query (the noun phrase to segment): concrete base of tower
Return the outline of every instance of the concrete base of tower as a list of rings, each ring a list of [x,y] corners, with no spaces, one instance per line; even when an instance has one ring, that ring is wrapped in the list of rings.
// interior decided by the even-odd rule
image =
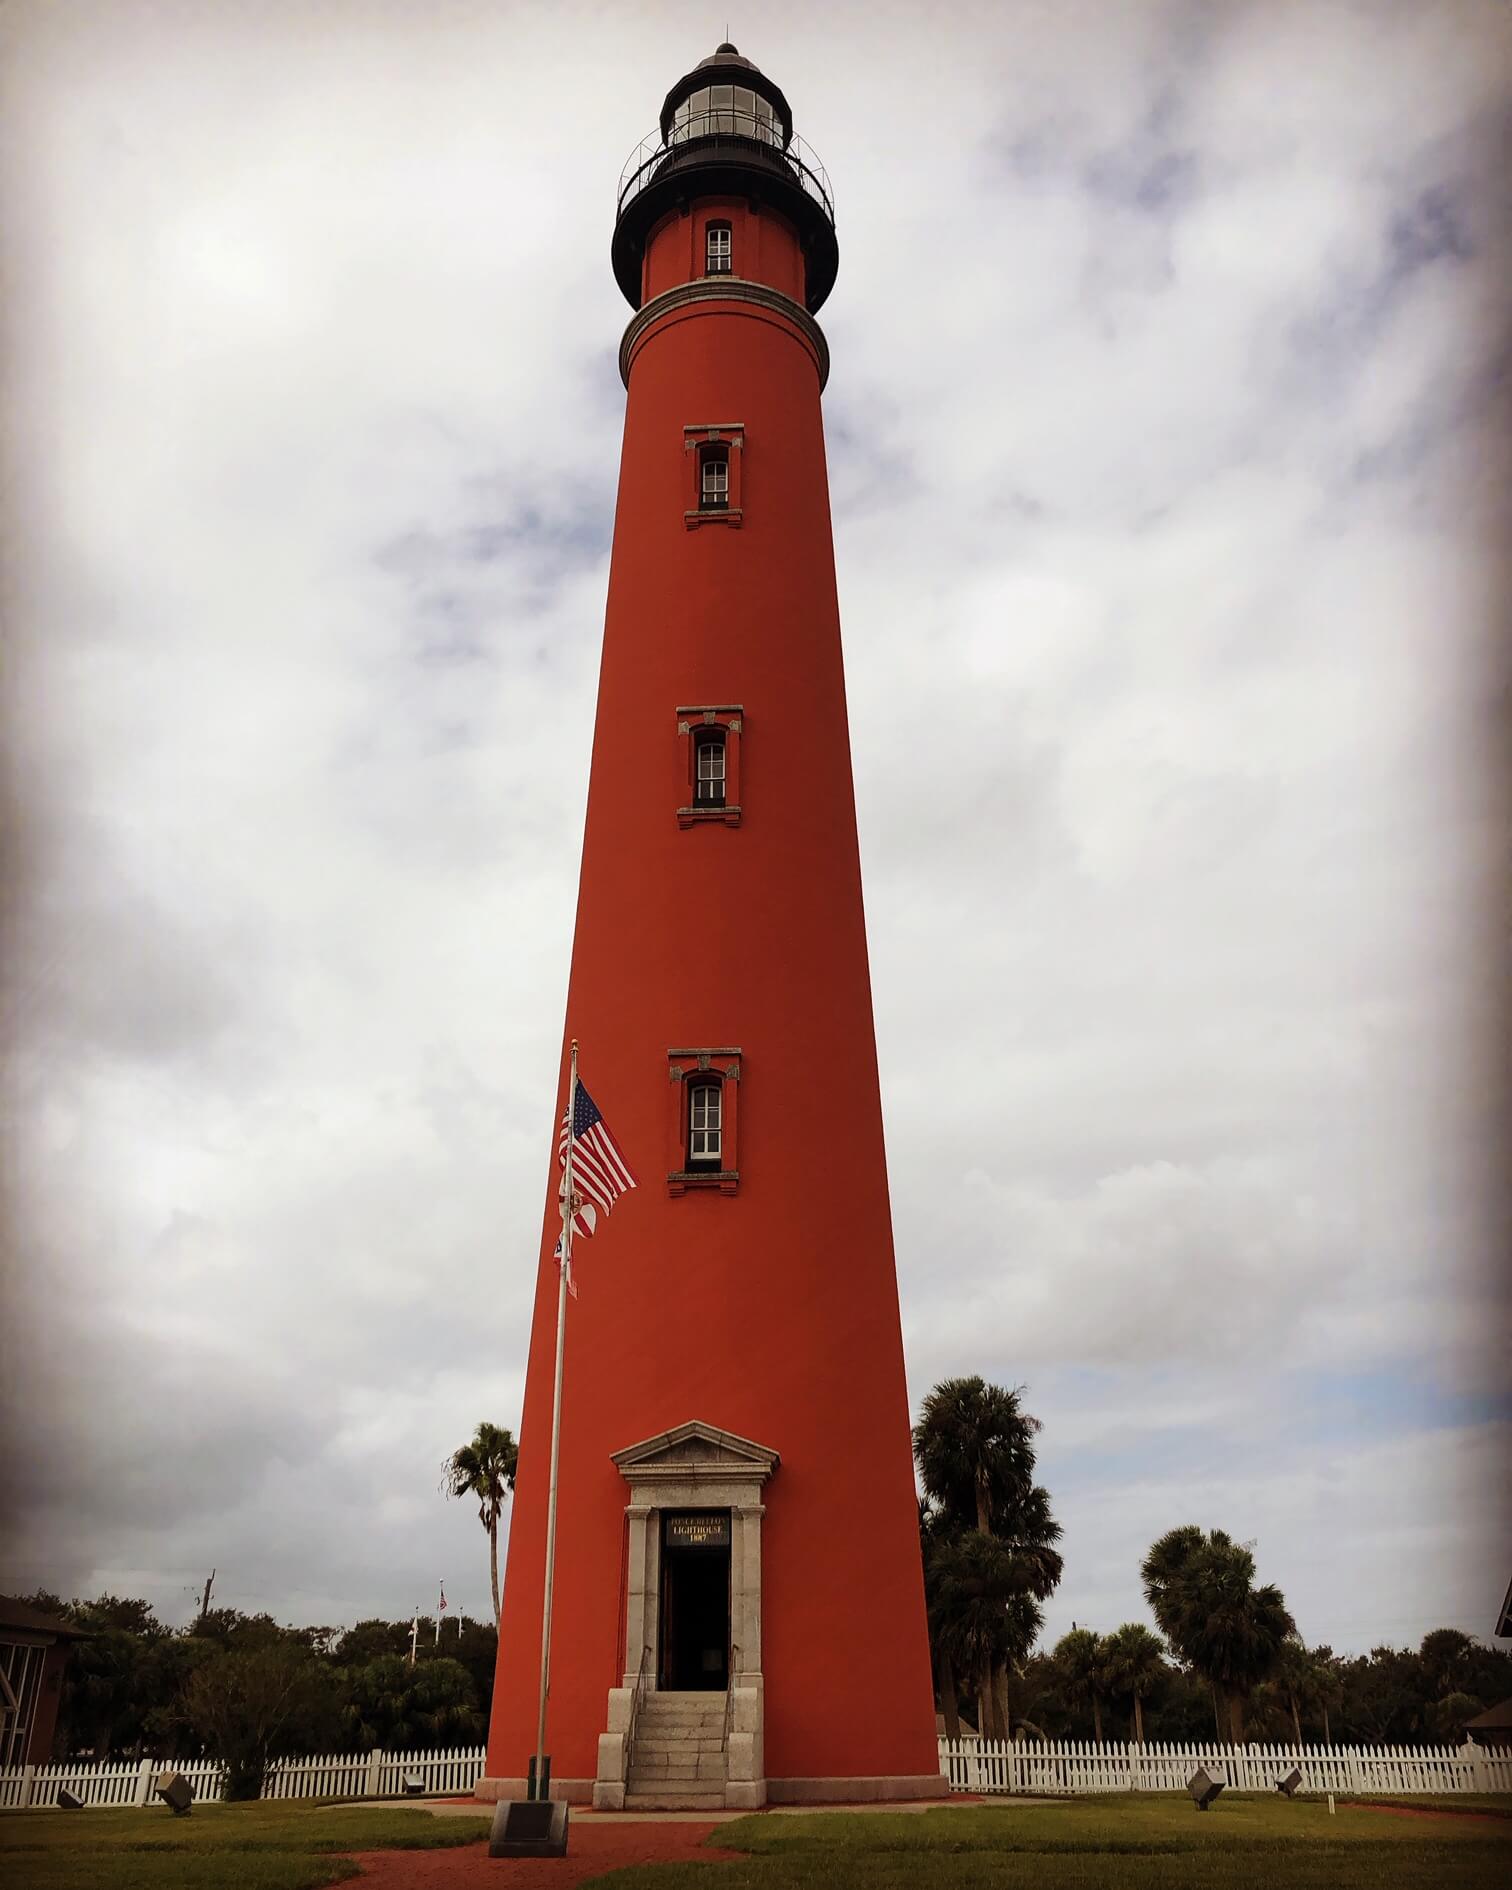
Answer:
[[[799,1778],[768,1778],[765,1782],[767,1800],[773,1804],[852,1804],[891,1801],[914,1801],[944,1799],[950,1795],[949,1780],[942,1772],[923,1775]]]
[[[524,1778],[481,1777],[474,1786],[473,1797],[480,1802],[495,1803],[501,1800],[522,1800],[526,1798],[528,1781]],[[552,1777],[549,1797],[575,1805],[588,1806],[592,1804],[594,1780]]]

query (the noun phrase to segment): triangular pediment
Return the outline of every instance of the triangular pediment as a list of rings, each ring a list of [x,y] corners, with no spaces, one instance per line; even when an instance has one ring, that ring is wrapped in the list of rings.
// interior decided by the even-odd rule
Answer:
[[[611,1454],[611,1460],[629,1479],[659,1475],[717,1474],[764,1479],[780,1464],[776,1450],[695,1419]]]

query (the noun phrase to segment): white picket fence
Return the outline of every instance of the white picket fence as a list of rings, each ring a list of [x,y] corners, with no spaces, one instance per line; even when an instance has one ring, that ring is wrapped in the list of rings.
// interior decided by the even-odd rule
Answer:
[[[484,1769],[485,1747],[480,1746],[391,1753],[376,1748],[369,1752],[279,1760],[270,1771],[262,1796],[272,1799],[323,1797],[397,1797],[405,1795],[407,1779],[419,1777],[424,1793],[470,1794]],[[219,1797],[223,1768],[213,1760],[178,1761],[148,1759],[124,1762],[76,1761],[44,1766],[0,1770],[0,1809],[56,1807],[59,1790],[67,1789],[89,1806],[141,1806],[153,1802],[153,1782],[164,1768],[179,1771],[188,1779],[198,1800]]]
[[[1475,1747],[1306,1747],[1104,1743],[1072,1741],[987,1741],[970,1735],[939,1741],[940,1763],[954,1791],[990,1794],[1065,1794],[1183,1790],[1199,1766],[1234,1791],[1271,1791],[1296,1767],[1302,1771],[1301,1791],[1354,1795],[1512,1792],[1512,1750]]]

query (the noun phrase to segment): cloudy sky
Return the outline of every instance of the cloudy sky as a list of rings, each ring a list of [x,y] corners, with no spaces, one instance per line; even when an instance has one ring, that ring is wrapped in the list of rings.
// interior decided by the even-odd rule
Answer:
[[[1154,1535],[1189,1520],[1249,1539],[1309,1638],[1357,1649],[1450,1622],[1486,1633],[1512,1569],[1498,1159],[1507,1127],[1499,771],[1508,453],[1512,16],[1501,0],[911,4],[735,6],[731,36],[782,84],[835,182],[842,254],[825,409],[911,1398],[953,1371],[1027,1384],[1067,1553],[1049,1631],[1143,1616],[1136,1565]],[[440,1461],[484,1417],[517,1426],[575,891],[623,399],[614,356],[626,318],[607,261],[616,176],[670,84],[720,38],[726,15],[679,6],[14,0],[3,15],[9,901],[3,1589],[146,1594],[177,1623],[213,1565],[224,1602],[332,1624],[449,1600],[487,1613],[486,1544],[472,1511],[438,1495]]]

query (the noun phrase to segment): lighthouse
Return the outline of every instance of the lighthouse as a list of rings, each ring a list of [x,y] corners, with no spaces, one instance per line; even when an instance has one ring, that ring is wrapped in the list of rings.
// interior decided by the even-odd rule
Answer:
[[[941,1796],[857,836],[821,407],[830,354],[817,320],[839,263],[831,188],[780,87],[727,42],[675,84],[621,179],[610,260],[632,313],[618,352],[627,403],[564,1041],[580,1041],[583,1077],[639,1184],[573,1255],[576,1294],[566,1318],[547,1736],[553,1796],[610,1809]],[[483,1798],[521,1797],[536,1739],[557,1311],[558,1172],[553,1164],[544,1216]]]

